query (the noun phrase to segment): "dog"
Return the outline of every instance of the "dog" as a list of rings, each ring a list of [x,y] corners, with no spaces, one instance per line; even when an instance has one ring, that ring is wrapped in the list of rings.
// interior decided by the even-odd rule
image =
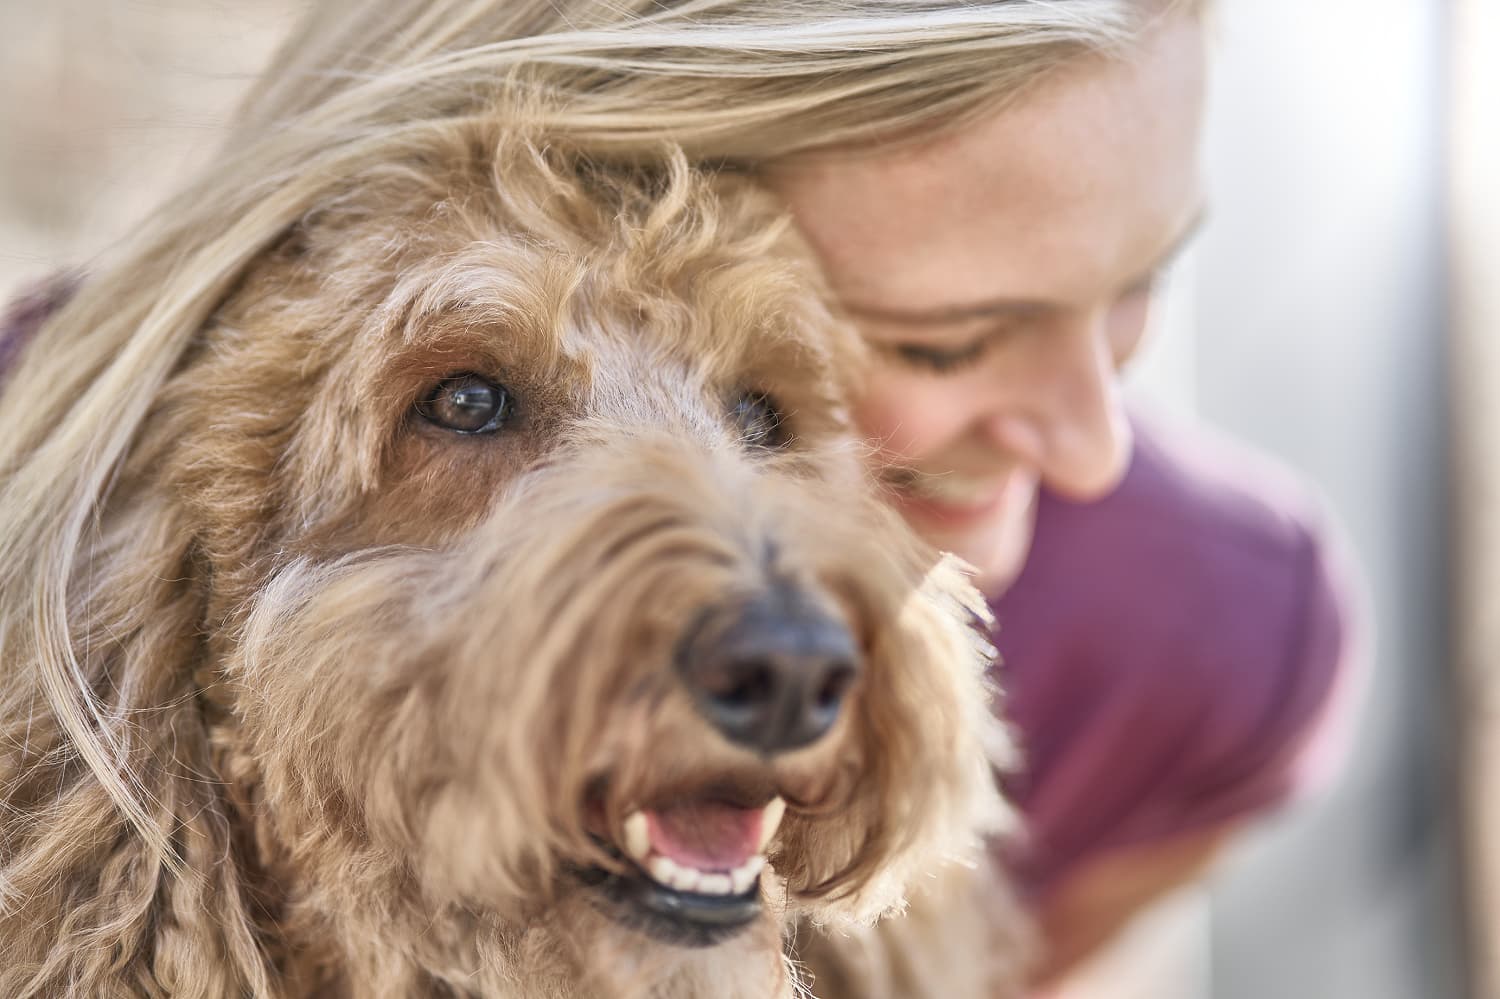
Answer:
[[[64,639],[76,686],[60,689],[55,634],[11,634],[1,666],[0,995],[177,996],[767,999],[774,996],[981,995],[979,951],[923,963],[900,939],[969,946],[961,907],[932,903],[924,932],[899,919],[866,928],[947,877],[964,882],[982,836],[1009,821],[990,768],[997,747],[977,597],[957,565],[922,546],[878,497],[845,405],[864,361],[858,337],[831,314],[809,257],[771,200],[746,179],[694,170],[679,153],[652,164],[608,168],[495,122],[436,129],[404,156],[353,176],[247,266],[154,391],[69,584]],[[34,391],[21,368],[4,391]]]

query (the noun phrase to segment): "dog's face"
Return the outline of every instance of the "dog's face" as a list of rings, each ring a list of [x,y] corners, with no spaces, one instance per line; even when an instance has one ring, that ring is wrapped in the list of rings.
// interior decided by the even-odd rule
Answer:
[[[525,966],[565,978],[609,965],[656,976],[708,946],[775,957],[786,916],[865,918],[899,901],[905,879],[965,847],[995,803],[979,741],[987,708],[959,575],[916,545],[870,489],[842,404],[861,361],[857,341],[823,309],[812,274],[766,202],[748,183],[576,172],[531,145],[467,133],[361,179],[255,266],[161,396],[134,472],[167,482],[193,532],[198,569],[208,584],[208,667],[200,672],[222,762],[294,933],[322,934],[367,970],[407,963],[441,979],[498,982]]]

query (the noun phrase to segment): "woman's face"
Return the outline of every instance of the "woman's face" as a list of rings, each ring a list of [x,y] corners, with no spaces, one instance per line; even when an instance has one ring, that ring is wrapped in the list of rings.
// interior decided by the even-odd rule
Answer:
[[[1194,228],[1200,209],[1196,154],[1203,82],[1203,29],[1191,16],[1176,14],[1151,31],[1128,62],[1086,56],[1040,83],[1024,100],[949,137],[912,149],[808,157],[777,168],[770,176],[820,258],[833,288],[873,346],[877,362],[856,416],[878,451],[904,515],[926,539],[973,562],[991,593],[1013,580],[1029,547],[1038,484],[1075,500],[1101,497],[1117,484],[1130,457],[1131,437],[1120,394],[1119,371],[1140,344],[1160,274]]]

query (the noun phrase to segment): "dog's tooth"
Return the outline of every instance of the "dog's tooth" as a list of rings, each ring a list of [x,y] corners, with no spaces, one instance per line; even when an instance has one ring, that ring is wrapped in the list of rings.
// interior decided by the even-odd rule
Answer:
[[[722,895],[730,894],[732,887],[732,881],[729,874],[702,874],[699,880],[697,890],[703,894]]]
[[[636,860],[643,861],[647,858],[651,850],[647,819],[644,813],[640,811],[635,811],[624,821],[625,846],[629,855]]]
[[[671,883],[671,887],[681,892],[698,892],[702,876],[698,870],[675,864],[676,868]]]
[[[650,875],[655,881],[668,887],[675,887],[675,881],[681,869],[674,861],[667,857],[659,855],[651,858],[647,868]]]
[[[765,865],[765,858],[757,855],[730,873],[731,885],[734,894],[741,895],[748,891]]]
[[[771,801],[763,810],[761,821],[761,831],[756,853],[763,854],[777,831],[784,814],[786,806],[785,800],[778,796]]]

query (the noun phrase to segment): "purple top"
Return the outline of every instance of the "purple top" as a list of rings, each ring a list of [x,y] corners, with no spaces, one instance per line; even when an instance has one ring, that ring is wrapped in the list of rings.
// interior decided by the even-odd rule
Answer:
[[[66,304],[76,290],[81,277],[72,273],[62,273],[31,287],[19,298],[0,311],[0,386],[4,382],[6,374],[23,347],[40,326],[57,310]]]
[[[1032,900],[1041,900],[1079,866],[1117,848],[1213,828],[1281,803],[1309,781],[1335,739],[1352,652],[1348,591],[1308,501],[1282,472],[1226,445],[1138,423],[1135,456],[1121,487],[1103,501],[1076,505],[1042,493],[1033,550],[1019,579],[993,606],[1007,711],[1022,740],[1026,764],[1006,785],[1029,823],[1027,847],[1010,860]],[[77,277],[65,275],[38,288],[0,316],[0,384],[19,349],[76,288]]]
[[[1022,741],[1024,768],[1006,783],[1028,822],[1027,843],[1012,862],[1033,901],[1044,898],[1080,866],[1112,850],[1220,827],[1286,801],[1323,771],[1338,744],[1350,664],[1358,660],[1348,585],[1308,499],[1283,471],[1222,441],[1137,421],[1136,450],[1123,484],[1105,500],[1080,505],[1042,494],[1033,550],[1016,584],[993,604],[1007,713]]]

